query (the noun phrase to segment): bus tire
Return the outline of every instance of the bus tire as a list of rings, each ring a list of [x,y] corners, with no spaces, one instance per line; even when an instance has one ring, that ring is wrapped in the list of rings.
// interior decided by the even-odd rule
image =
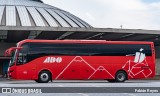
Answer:
[[[48,83],[51,79],[50,80],[51,76],[51,75],[49,71],[41,71],[39,74],[38,79],[38,83]]]
[[[119,71],[116,73],[115,80],[117,82],[125,82],[123,81],[127,80],[127,75],[125,71]]]

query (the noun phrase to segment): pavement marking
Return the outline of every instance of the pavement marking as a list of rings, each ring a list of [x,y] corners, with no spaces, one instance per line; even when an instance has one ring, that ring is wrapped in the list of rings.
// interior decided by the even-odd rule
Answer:
[[[129,93],[128,95],[131,96],[137,96],[137,95]]]
[[[129,93],[121,93],[129,96],[137,96],[137,95]]]
[[[57,85],[57,86],[61,87],[65,87],[62,85]]]
[[[90,85],[93,87],[101,87],[103,86],[95,85]]]
[[[89,95],[82,93],[76,93],[83,96],[89,96]]]

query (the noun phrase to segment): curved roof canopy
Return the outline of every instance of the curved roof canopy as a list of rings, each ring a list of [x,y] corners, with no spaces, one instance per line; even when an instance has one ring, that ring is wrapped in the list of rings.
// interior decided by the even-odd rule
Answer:
[[[42,3],[42,1],[40,0],[0,0],[0,26],[27,26],[50,27],[73,27],[86,28],[90,28],[91,26],[87,23],[79,18],[70,13],[55,7]]]
[[[7,42],[17,42],[28,38],[31,39],[47,39],[51,40],[58,39],[77,39],[102,40],[117,41],[115,40],[122,41],[151,41],[155,42],[155,45],[160,45],[160,39],[159,30],[155,31],[153,30],[143,30],[127,29],[97,28],[93,28],[88,24],[84,21],[70,13],[55,7],[43,3],[42,0],[0,0],[0,41]]]

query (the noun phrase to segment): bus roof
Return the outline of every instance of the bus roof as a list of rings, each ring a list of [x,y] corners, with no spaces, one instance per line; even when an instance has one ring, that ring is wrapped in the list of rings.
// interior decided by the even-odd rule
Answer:
[[[147,41],[113,41],[99,40],[46,40],[32,39],[25,39],[27,40],[23,40],[17,43],[21,45],[28,42],[37,43],[92,43],[95,44],[93,43],[104,44],[153,44],[153,42]]]

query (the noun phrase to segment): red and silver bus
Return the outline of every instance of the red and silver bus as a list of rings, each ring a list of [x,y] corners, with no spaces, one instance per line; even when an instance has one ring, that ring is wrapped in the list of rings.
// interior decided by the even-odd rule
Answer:
[[[110,41],[100,40],[102,41],[94,40],[31,40],[27,39],[19,42],[16,47],[8,49],[6,54],[12,54],[12,58],[9,65],[8,73],[9,77],[14,79],[33,80],[40,83],[46,83],[53,80],[107,80],[110,82],[123,82],[129,79],[134,79],[151,78],[155,76],[155,54],[154,43],[152,42],[125,41]],[[7,52],[11,50],[13,52]]]

